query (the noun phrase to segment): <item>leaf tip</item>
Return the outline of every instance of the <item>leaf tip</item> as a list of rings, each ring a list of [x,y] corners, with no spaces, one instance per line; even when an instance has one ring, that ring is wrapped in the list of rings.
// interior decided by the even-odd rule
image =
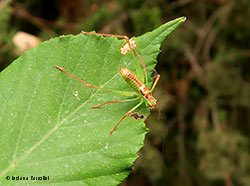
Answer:
[[[180,21],[185,22],[187,18],[184,16],[179,18],[182,20]]]
[[[179,23],[181,23],[185,22],[187,18],[184,16],[177,18],[174,20],[173,21],[173,22],[181,24]]]

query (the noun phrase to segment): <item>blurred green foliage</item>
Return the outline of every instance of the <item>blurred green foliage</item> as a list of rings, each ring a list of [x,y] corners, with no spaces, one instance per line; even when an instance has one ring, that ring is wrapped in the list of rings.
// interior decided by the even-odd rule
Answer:
[[[138,10],[133,12],[131,15],[132,23],[133,21],[133,26],[135,34],[136,35],[140,35],[146,32],[150,31],[159,26],[160,26],[160,12],[158,8],[154,7],[155,8],[149,9],[150,8],[140,9]],[[147,22],[144,21],[147,20]],[[143,23],[145,24],[140,24]]]
[[[180,0],[159,0],[155,1],[145,0],[133,0],[93,1],[74,0],[48,1],[16,0],[2,6],[6,0],[1,0],[0,5],[0,69],[4,69],[16,56],[12,42],[13,33],[20,31],[25,31],[40,37],[45,40],[58,35],[72,33],[79,33],[81,30],[120,34],[130,36],[139,35],[153,29],[162,23],[180,16],[187,16],[187,21],[170,36],[164,44],[159,59],[157,70],[162,76],[155,94],[159,102],[158,111],[153,111],[147,122],[150,129],[139,159],[135,164],[135,169],[122,185],[185,185],[190,186],[194,185],[205,186],[212,185],[241,186],[250,185],[249,175],[250,169],[249,141],[250,123],[250,26],[247,21],[250,16],[250,0],[206,0],[202,1]]]
[[[14,35],[14,32],[15,28],[10,28],[9,26],[9,22],[11,17],[12,9],[10,5],[9,6],[9,1],[3,1],[1,2],[0,3],[0,71],[6,67],[16,56],[13,51],[13,47],[12,39]]]

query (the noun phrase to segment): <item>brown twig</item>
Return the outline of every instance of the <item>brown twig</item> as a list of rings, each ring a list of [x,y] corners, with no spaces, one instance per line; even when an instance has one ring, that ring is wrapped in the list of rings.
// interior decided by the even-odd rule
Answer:
[[[203,27],[199,32],[199,37],[194,47],[193,52],[194,56],[197,56],[199,52],[200,52],[205,40],[206,40],[206,38],[208,34],[212,28],[213,25],[217,18],[221,13],[222,12],[223,12],[224,7],[221,7],[214,11],[214,12],[209,18],[205,25]]]
[[[199,65],[198,61],[196,57],[191,51],[190,47],[189,47],[186,45],[184,45],[184,54],[189,61],[191,65],[191,67],[193,70],[195,74],[197,74],[198,77],[201,78],[203,74],[203,71],[200,65]]]
[[[207,37],[206,41],[205,41],[203,49],[202,54],[204,61],[204,63],[208,63],[210,60],[210,50],[215,39],[216,33],[217,32],[216,29],[212,29],[214,30],[211,30]]]
[[[70,30],[76,30],[77,26],[77,24],[75,23],[59,23],[34,16],[27,12],[20,3],[16,2],[14,4],[14,9],[13,14],[16,16],[26,20],[34,25],[45,32],[46,33],[53,37],[58,35],[50,28],[53,27],[60,28]]]
[[[225,171],[222,175],[223,179],[224,179],[225,183],[226,186],[233,186],[233,184],[231,180],[230,175],[226,172]]]
[[[221,130],[221,125],[219,121],[218,112],[217,108],[218,107],[214,106],[211,111],[212,111],[212,121],[216,131],[220,132]]]
[[[34,25],[38,27],[38,28],[42,30],[51,36],[56,36],[57,34],[51,29],[46,25],[44,20],[40,18],[33,16],[23,9],[21,5],[17,4],[16,4],[14,9],[13,14],[18,17],[20,17],[30,22]]]

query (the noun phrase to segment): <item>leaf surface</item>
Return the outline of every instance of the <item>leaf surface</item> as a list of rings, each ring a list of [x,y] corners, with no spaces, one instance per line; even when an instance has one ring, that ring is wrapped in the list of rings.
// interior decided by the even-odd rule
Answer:
[[[126,112],[132,108],[137,102],[116,103],[110,104],[98,109],[91,109],[91,107],[108,101],[125,98],[120,96],[87,87],[53,67],[57,65],[63,67],[78,78],[88,83],[107,88],[126,91],[132,91],[131,87],[124,81],[119,73],[120,67],[127,66],[130,70],[135,71],[132,55],[128,54],[125,56],[121,55],[119,50],[125,41],[112,37],[106,37],[80,34],[75,36],[69,35],[56,38],[42,43],[36,48],[30,50],[17,59],[6,69],[0,75],[0,184],[15,184],[25,185],[32,183],[40,185],[119,185],[129,174],[132,166],[137,157],[137,153],[142,146],[147,131],[143,120],[136,120],[130,117],[126,118],[111,136],[108,132],[113,128]],[[156,60],[161,43],[177,26],[186,20],[182,17],[161,26],[153,31],[136,38],[137,50],[146,64],[148,76],[152,84],[151,75],[156,64]],[[48,181],[32,181],[30,176],[50,176]],[[148,117],[149,113],[144,104],[137,111]],[[27,177],[27,181],[14,181],[12,176]]]

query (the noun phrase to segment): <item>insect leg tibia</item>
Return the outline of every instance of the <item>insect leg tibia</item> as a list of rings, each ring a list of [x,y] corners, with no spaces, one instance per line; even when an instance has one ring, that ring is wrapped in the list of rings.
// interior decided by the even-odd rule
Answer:
[[[151,76],[153,79],[154,81],[156,79],[159,74],[155,68]]]
[[[59,69],[60,70],[70,76],[78,81],[83,84],[90,88],[99,88],[93,85],[89,84],[88,84],[81,80],[76,77],[68,72],[63,68],[56,65],[55,68]]]
[[[110,101],[96,106],[92,106],[91,108],[100,108],[100,107],[108,104],[113,103],[123,102],[123,100],[112,100],[114,101]]]
[[[127,36],[123,35],[109,34],[103,33],[87,32],[83,31],[81,32],[82,34],[97,35],[111,37],[115,37],[125,39],[126,41],[125,43],[120,49],[121,54],[126,55],[130,50],[130,48],[134,49],[136,47],[136,43],[134,39],[132,37],[131,39]]]
[[[137,109],[143,102],[144,101],[140,101],[140,103],[139,103],[125,114],[122,118],[116,125],[109,133],[112,134],[123,120],[129,115]]]
[[[128,37],[124,35],[109,34],[103,33],[87,32],[83,31],[80,33],[84,34],[97,35],[109,37],[113,37],[122,38],[128,40],[129,40],[129,37]]]
[[[160,75],[158,74],[152,85],[150,89],[151,91],[152,93],[157,84],[160,78]]]
[[[124,100],[115,100],[104,103],[96,106],[92,106],[92,108],[100,108],[102,106],[112,103],[126,102],[138,100],[139,98],[140,97],[136,97],[136,98]]]

